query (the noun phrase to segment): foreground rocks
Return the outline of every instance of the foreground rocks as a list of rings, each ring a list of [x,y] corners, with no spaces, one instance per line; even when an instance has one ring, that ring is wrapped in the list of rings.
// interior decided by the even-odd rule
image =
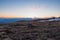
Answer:
[[[44,23],[40,22],[36,21],[38,22],[20,22],[8,24],[2,25],[0,25],[0,40],[60,40],[60,24],[59,26],[60,22],[60,21],[52,22],[46,22]]]

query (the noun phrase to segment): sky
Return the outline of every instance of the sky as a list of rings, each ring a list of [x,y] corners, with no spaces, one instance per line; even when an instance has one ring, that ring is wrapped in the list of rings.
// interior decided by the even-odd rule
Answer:
[[[22,18],[20,17],[28,18],[26,17],[30,18],[37,17],[41,18],[46,17],[56,17],[60,16],[60,0],[0,0],[0,18]]]

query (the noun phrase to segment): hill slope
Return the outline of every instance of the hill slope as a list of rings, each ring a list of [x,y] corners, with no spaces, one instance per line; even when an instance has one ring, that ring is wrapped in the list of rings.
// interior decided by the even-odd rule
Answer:
[[[50,21],[40,22],[40,20],[34,20],[30,21],[19,21],[7,24],[0,24],[0,34],[1,38],[0,39],[3,40],[1,39],[8,40],[60,40],[60,20],[56,21]]]

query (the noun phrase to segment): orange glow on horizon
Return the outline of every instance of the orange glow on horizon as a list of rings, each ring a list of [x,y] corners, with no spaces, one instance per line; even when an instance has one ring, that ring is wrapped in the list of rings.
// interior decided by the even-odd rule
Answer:
[[[60,16],[47,16],[43,17],[37,16],[39,17],[36,16],[32,17],[20,16],[0,16],[0,18],[49,18],[56,17],[60,17]]]
[[[0,16],[0,18],[25,18],[22,16]]]

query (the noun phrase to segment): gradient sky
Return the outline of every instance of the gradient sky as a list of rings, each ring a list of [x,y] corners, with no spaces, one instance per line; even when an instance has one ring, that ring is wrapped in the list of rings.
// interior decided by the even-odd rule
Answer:
[[[55,17],[60,16],[60,0],[0,0],[0,17],[4,17],[8,18],[12,17],[10,18],[17,17],[50,17],[57,16]]]

